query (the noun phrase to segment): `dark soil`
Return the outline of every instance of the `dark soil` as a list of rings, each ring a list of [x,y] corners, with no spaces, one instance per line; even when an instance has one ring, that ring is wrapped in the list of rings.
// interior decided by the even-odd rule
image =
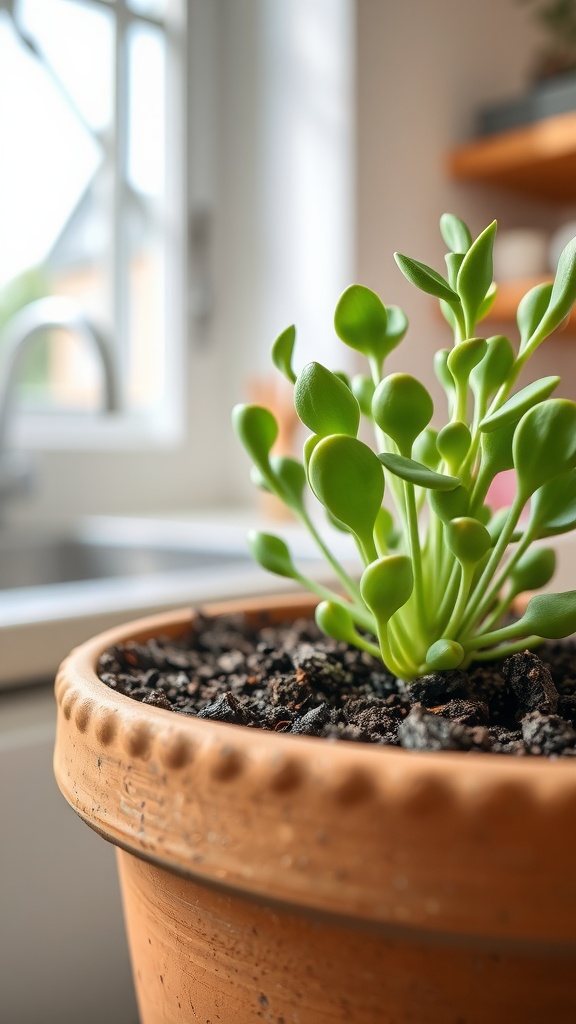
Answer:
[[[178,642],[160,637],[143,644],[130,641],[107,650],[100,659],[99,674],[104,683],[133,699],[184,715],[284,733],[396,746],[411,750],[446,750],[490,752],[520,756],[576,757],[576,641],[548,642],[535,653],[527,651],[500,661],[482,663],[467,669],[432,673],[406,686],[387,671],[380,662],[355,648],[323,637],[311,620],[254,629],[241,616],[213,619],[197,616],[194,631]]]

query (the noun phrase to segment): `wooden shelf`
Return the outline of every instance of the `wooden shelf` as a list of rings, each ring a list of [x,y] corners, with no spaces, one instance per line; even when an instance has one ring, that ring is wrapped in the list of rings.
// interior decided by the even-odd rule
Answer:
[[[519,193],[550,202],[565,203],[576,201],[576,111],[548,118],[530,125],[484,138],[453,150],[448,156],[448,171],[456,180],[481,182],[506,187]]]
[[[515,321],[518,304],[524,295],[533,287],[544,282],[542,277],[499,283],[495,301],[489,313],[483,322],[502,321]],[[573,331],[576,327],[576,308],[570,315],[563,326],[559,328],[557,333],[564,330]]]

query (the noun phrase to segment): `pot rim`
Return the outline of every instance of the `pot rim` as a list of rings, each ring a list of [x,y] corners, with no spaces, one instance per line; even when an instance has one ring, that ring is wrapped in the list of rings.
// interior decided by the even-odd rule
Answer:
[[[368,920],[459,932],[470,927],[470,905],[484,889],[478,878],[489,866],[492,886],[502,882],[499,908],[481,913],[474,926],[478,935],[498,928],[510,936],[558,937],[558,925],[536,917],[529,875],[537,869],[552,905],[565,911],[561,933],[576,941],[575,905],[566,895],[576,841],[576,765],[569,761],[457,752],[421,752],[286,735],[177,715],[118,694],[99,680],[94,667],[101,652],[118,642],[166,633],[179,634],[194,620],[190,609],[141,619],[107,631],[77,647],[63,663],[57,677],[58,723],[54,768],[62,793],[84,820],[115,844],[186,875],[326,911],[353,915]],[[211,616],[244,611],[253,618],[263,611],[277,620],[313,610],[310,596],[296,595],[209,604],[199,610]],[[431,869],[433,847],[443,862],[441,879]],[[331,847],[329,864],[321,850]]]

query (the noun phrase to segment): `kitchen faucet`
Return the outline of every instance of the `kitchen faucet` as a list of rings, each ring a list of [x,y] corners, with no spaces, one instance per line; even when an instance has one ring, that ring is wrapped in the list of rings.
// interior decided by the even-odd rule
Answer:
[[[41,331],[52,328],[62,328],[74,333],[88,342],[98,354],[102,366],[103,378],[104,411],[110,413],[119,410],[118,387],[113,359],[109,344],[103,333],[83,311],[71,300],[61,297],[46,297],[30,303],[22,309],[9,321],[0,340],[0,505],[10,495],[20,493],[27,488],[31,475],[29,466],[16,458],[9,450],[7,444],[8,428],[14,400],[18,374],[27,354],[29,344]]]

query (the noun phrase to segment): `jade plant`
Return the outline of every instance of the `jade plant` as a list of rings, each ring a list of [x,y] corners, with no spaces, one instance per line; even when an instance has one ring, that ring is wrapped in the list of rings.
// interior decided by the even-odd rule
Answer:
[[[237,405],[233,413],[234,429],[251,457],[254,483],[281,499],[312,535],[335,580],[332,589],[308,578],[297,566],[284,539],[267,532],[253,532],[248,540],[254,558],[267,570],[299,582],[320,598],[315,617],[322,632],[380,657],[391,672],[407,682],[430,671],[465,667],[473,661],[498,658],[576,632],[576,591],[532,595],[522,614],[514,615],[515,601],[522,592],[539,590],[551,581],[555,568],[555,550],[539,542],[576,528],[576,402],[552,396],[561,378],[549,375],[517,390],[518,377],[536,349],[567,317],[576,298],[576,238],[563,251],[554,282],[535,286],[522,298],[517,309],[518,346],[505,336],[481,337],[478,329],[496,296],[491,262],[497,222],[492,223],[474,240],[462,219],[445,213],[439,224],[447,249],[445,274],[397,252],[395,262],[408,281],[437,300],[453,335],[453,347],[437,351],[433,367],[445,395],[445,423],[437,424],[432,396],[415,375],[385,371],[386,359],[407,335],[408,320],[399,306],[385,306],[374,292],[356,283],[346,290],[337,304],[333,325],[340,340],[367,361],[367,371],[351,377],[311,361],[297,375],[293,368],[296,328],[285,329],[272,347],[273,362],[293,386],[295,411],[309,433],[304,442],[302,460],[272,453],[279,430],[273,412],[259,405]],[[335,556],[325,530],[320,532],[314,506],[322,505],[330,524],[352,535],[359,554],[359,572],[353,572]],[[515,495],[509,507],[492,511],[487,501],[490,486],[498,473],[515,470]],[[407,353],[410,367],[419,361],[414,348]]]

